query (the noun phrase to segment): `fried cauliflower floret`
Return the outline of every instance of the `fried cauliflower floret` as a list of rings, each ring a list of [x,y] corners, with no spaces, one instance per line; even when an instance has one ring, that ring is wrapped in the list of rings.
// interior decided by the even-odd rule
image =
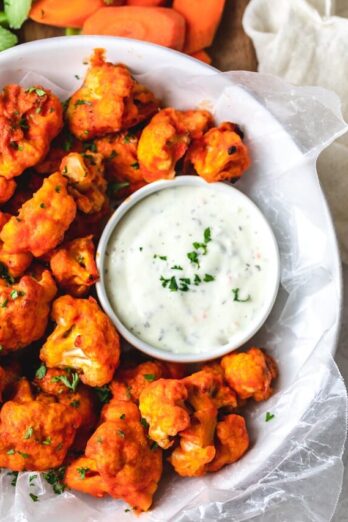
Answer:
[[[173,438],[180,432],[188,428],[190,422],[190,418],[184,402],[188,398],[188,393],[184,383],[178,380],[170,379],[159,379],[148,386],[141,392],[139,400],[139,407],[142,415],[149,425],[149,435],[161,448],[166,449],[172,446],[174,442]]]
[[[67,191],[67,180],[59,173],[55,173],[45,179],[41,188],[34,194],[32,198],[25,202],[21,208],[17,217],[12,217],[5,225],[0,234],[0,239],[4,242],[4,246],[7,252],[12,253],[31,253],[35,257],[39,257],[45,254],[54,248],[62,241],[65,232],[74,219],[76,212],[76,206],[74,201]]]
[[[74,461],[67,467],[64,479],[65,485],[70,489],[76,490],[99,498],[105,496],[107,493],[108,489],[99,472],[98,473],[96,462],[92,459],[83,456]]]
[[[225,378],[231,388],[235,390],[238,395],[241,399],[253,398],[257,401],[262,401],[267,399],[273,394],[272,382],[277,376],[277,368],[273,359],[259,348],[253,347],[245,352],[232,353],[222,358],[221,365],[224,371]]]
[[[55,278],[58,283],[59,287],[75,297],[80,297],[86,295],[93,284],[98,280],[99,276],[95,261],[95,250],[92,238],[92,235],[86,237],[76,239],[63,245],[56,250],[54,252],[50,259],[50,267]]]
[[[122,123],[122,129],[127,129],[135,126],[152,116],[159,110],[159,102],[148,88],[134,80],[132,91],[128,99],[127,97]]]
[[[50,308],[50,304],[56,293],[57,289],[49,270],[44,270],[38,279],[28,275],[23,276],[18,283],[11,285],[11,286],[0,280],[0,344],[6,352],[20,349],[41,338],[45,332],[48,321]]]
[[[76,299],[67,295],[57,299],[53,304],[51,317],[57,324],[55,329],[49,337],[40,352],[40,357],[50,369],[56,367],[60,368],[69,367],[78,371],[82,382],[90,386],[102,386],[111,381],[115,370],[118,364],[120,355],[120,343],[118,334],[107,315],[101,311],[95,300],[91,297],[87,299]]]
[[[226,122],[217,127],[211,128],[201,137],[194,140],[188,152],[186,160],[192,163],[197,174],[209,182],[214,182],[227,180],[238,179],[247,170],[250,165],[250,159],[248,149],[242,140],[241,132],[238,126],[232,123]]]
[[[22,275],[27,269],[30,265],[32,261],[32,256],[30,253],[26,253],[12,254],[7,252],[5,247],[2,241],[0,241],[0,271],[3,277],[6,273],[12,278],[16,278]],[[0,232],[3,227],[10,219],[12,215],[0,212]]]
[[[25,90],[18,85],[7,85],[0,95],[0,170],[1,176],[10,179],[21,174],[26,169],[33,166],[42,160],[47,153],[52,140],[60,131],[63,125],[63,113],[62,106],[58,98],[48,89],[38,86]]]
[[[68,179],[68,192],[72,195],[76,202],[77,208],[82,212],[86,214],[92,214],[100,211],[103,207],[106,201],[106,193],[107,183],[104,177],[104,171],[103,158],[101,154],[88,152],[83,155],[75,152],[72,152],[63,158],[60,168],[60,172]]]
[[[36,470],[40,471],[60,466],[64,460],[66,454],[74,439],[77,430],[81,422],[81,416],[74,408],[55,402],[53,398],[39,394],[36,398],[32,395],[28,383],[20,385],[15,397],[3,405],[0,415],[0,466],[9,468],[16,471],[29,470]]]
[[[224,411],[231,411],[238,407],[237,393],[229,387],[225,379],[223,370],[219,363],[214,362],[203,366],[202,371],[190,376],[192,383],[197,377],[206,375],[207,385],[211,387],[209,392],[214,399],[214,403],[218,409],[224,408]],[[202,379],[203,382],[206,379]]]
[[[247,450],[249,446],[249,438],[244,418],[238,415],[230,414],[217,424],[216,435],[217,440],[216,447],[216,454],[214,459],[207,466],[207,471],[212,472],[217,471],[227,464],[231,464],[241,458]]]
[[[111,496],[125,500],[137,511],[147,511],[150,507],[162,473],[162,451],[158,448],[151,448],[143,427],[139,420],[132,420],[124,418],[113,421],[106,421],[100,425],[87,443],[86,456],[96,461],[96,467],[107,486],[108,491]]]
[[[126,387],[133,401],[138,401],[142,391],[153,382],[165,376],[165,368],[160,361],[147,361],[133,368],[120,369],[117,372],[114,379],[116,382],[123,383]]]
[[[137,151],[139,164],[144,176],[145,181],[150,182],[160,179],[172,179],[175,175],[175,167],[178,160],[183,157],[186,152],[192,137],[201,135],[210,122],[212,116],[206,111],[178,111],[172,108],[166,108],[156,114],[142,132],[138,145]]]
[[[75,92],[71,98],[69,104],[67,111],[67,117],[72,134],[82,141],[90,140],[95,137],[119,131],[122,127],[127,100],[130,96],[134,86],[134,82],[129,71],[125,66],[120,64],[116,65],[105,61],[104,56],[104,51],[100,49],[96,49],[91,59],[91,65],[87,73],[82,87]]]
[[[16,182],[12,179],[7,179],[1,175],[0,178],[0,203],[1,205],[8,201],[13,195],[16,189]]]

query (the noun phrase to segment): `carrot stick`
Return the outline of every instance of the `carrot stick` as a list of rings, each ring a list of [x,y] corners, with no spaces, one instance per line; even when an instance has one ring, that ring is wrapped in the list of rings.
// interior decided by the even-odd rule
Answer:
[[[210,64],[212,63],[212,59],[210,55],[203,49],[199,51],[189,54],[193,57],[205,63]]]
[[[85,20],[96,11],[106,5],[102,0],[37,0],[33,5],[30,12],[29,17],[33,20],[40,23],[59,27],[80,28],[82,27]]]
[[[127,37],[150,42],[179,50],[183,48],[185,36],[185,21],[183,17],[171,8],[155,7],[125,6],[120,7],[108,7],[100,9],[86,20],[82,33],[92,35],[106,35]]]
[[[225,0],[174,0],[173,8],[183,15],[186,20],[187,26],[187,31],[184,52],[191,54],[211,45],[221,18],[223,11]]]
[[[154,6],[162,6],[166,4],[168,2],[165,0],[127,0],[127,5],[132,6],[141,6],[145,7]]]

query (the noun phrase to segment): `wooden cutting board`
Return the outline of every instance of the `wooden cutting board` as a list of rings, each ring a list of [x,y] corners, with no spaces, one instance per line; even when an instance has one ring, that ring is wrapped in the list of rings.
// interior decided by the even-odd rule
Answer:
[[[213,59],[213,65],[222,71],[231,70],[256,70],[257,65],[254,48],[251,41],[244,32],[242,28],[242,17],[249,0],[226,0],[226,5],[221,24],[217,34],[213,45],[209,51]],[[43,25],[29,21],[25,23],[20,32],[20,39],[21,43],[44,38],[63,35],[64,31],[60,29]]]

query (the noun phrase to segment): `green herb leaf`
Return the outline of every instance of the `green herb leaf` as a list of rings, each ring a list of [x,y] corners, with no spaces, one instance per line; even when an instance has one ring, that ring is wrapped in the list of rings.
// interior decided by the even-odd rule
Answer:
[[[211,241],[211,231],[210,227],[209,227],[204,230],[204,242],[207,243]]]
[[[14,46],[18,43],[18,39],[17,36],[8,30],[0,26],[0,51],[1,51],[5,50]]]
[[[142,417],[140,421],[144,428],[146,429],[150,426],[149,425],[145,418]]]
[[[83,105],[91,105],[93,104],[89,101],[81,99],[78,99],[75,103],[74,105],[75,107]]]
[[[14,455],[15,454],[15,450],[13,449],[11,449],[7,451],[7,455]]]
[[[44,378],[47,372],[47,369],[44,363],[42,363],[40,367],[38,369],[35,374],[36,378],[40,379],[40,380]]]
[[[4,0],[4,9],[7,16],[8,22],[12,29],[19,29],[28,17],[32,2],[32,0]]]
[[[233,297],[233,301],[240,302],[247,302],[251,300],[251,296],[249,294],[245,299],[241,299],[239,296],[240,289],[238,288],[234,288],[236,289],[232,289]]]
[[[65,468],[66,467],[62,466],[61,467],[56,469],[52,469],[47,472],[43,473],[43,476],[46,481],[51,485],[53,490],[55,494],[60,494],[64,491],[66,486],[63,482],[65,474]]]
[[[25,459],[29,458],[30,455],[26,453],[19,451],[16,452]]]
[[[140,166],[138,162],[133,162],[135,163],[131,164],[131,167],[135,170],[139,170]]]
[[[202,281],[202,280],[198,274],[195,274],[194,279],[194,285],[198,286]]]
[[[265,418],[265,422],[269,422],[271,420],[275,417],[275,415],[269,412],[266,412]]]
[[[33,433],[33,427],[31,426],[29,427],[28,427],[24,435],[24,439],[30,439],[32,437]]]
[[[119,418],[122,420],[123,420],[127,417],[126,416],[124,412],[123,414],[121,414]]]
[[[80,35],[81,33],[81,29],[75,28],[66,28],[65,31],[65,35],[68,36]]]
[[[215,280],[215,277],[209,274],[205,274],[204,279],[203,278],[204,282],[210,282]]]
[[[70,403],[70,407],[71,406],[75,408],[79,408],[80,404],[80,401],[78,400],[74,400]]]
[[[30,475],[29,480],[29,484],[32,485],[33,485],[34,480],[39,476],[36,474],[34,475]]]
[[[207,247],[205,243],[195,242],[194,241],[193,246],[196,250],[202,249],[203,251],[203,255],[206,255],[207,253]]]
[[[26,90],[25,92],[29,93],[33,93],[33,92],[39,96],[40,97],[42,97],[46,95],[46,93],[43,89],[35,87],[31,87],[27,89]]]
[[[71,374],[72,381],[69,381],[68,377],[64,375],[58,376],[56,376],[51,379],[51,382],[62,382],[66,387],[74,392],[75,392],[76,389],[79,382],[79,377],[76,371]]]
[[[179,265],[175,265],[170,268],[173,270],[178,270],[182,271],[183,269],[183,267]]]
[[[8,284],[13,284],[15,281],[15,279],[9,274],[7,266],[2,263],[0,263],[0,278],[4,279]]]
[[[20,297],[24,296],[26,294],[22,291],[14,290],[12,290],[10,294],[11,298],[14,300],[15,300]]]
[[[33,501],[33,502],[37,502],[39,501],[38,496],[32,493],[29,494],[29,495]]]
[[[172,291],[176,291],[178,290],[178,286],[176,280],[176,279],[174,276],[170,278],[169,285],[169,289]]]
[[[104,387],[96,387],[95,390],[97,394],[99,401],[103,404],[109,403],[112,397],[112,394],[109,387],[106,385],[102,386]]]
[[[157,258],[161,260],[165,261],[167,260],[167,256],[163,256],[155,254],[154,255],[153,257],[156,259]]]
[[[7,477],[8,476],[14,477],[13,478],[10,484],[15,487],[16,486],[19,472],[15,471],[7,473]]]
[[[113,194],[114,194],[121,190],[121,189],[129,187],[130,183],[131,182],[126,181],[124,182],[114,182],[109,184],[108,188],[112,195]]]
[[[81,479],[83,479],[83,481],[86,477],[86,472],[87,474],[90,470],[90,468],[86,467],[80,467],[82,468],[77,468],[77,471],[80,475]]]
[[[187,253],[187,257],[191,262],[192,263],[197,265],[199,269],[200,265],[199,262],[198,253],[194,251]]]
[[[156,379],[156,376],[153,374],[144,374],[143,376],[147,381],[152,382]]]
[[[117,434],[122,438],[125,438],[125,434],[124,431],[120,430],[117,430]]]
[[[47,437],[46,439],[42,441],[42,444],[45,445],[51,445],[51,437]]]
[[[153,451],[155,450],[159,447],[157,442],[153,441],[152,442],[150,449]]]

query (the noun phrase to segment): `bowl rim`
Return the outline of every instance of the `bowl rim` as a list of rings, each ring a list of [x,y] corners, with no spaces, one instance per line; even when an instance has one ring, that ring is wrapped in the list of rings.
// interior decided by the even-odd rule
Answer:
[[[100,277],[96,285],[97,294],[101,305],[120,334],[130,345],[152,357],[172,362],[190,363],[210,360],[227,354],[241,347],[257,333],[266,321],[273,307],[278,293],[280,281],[280,258],[278,246],[274,233],[265,216],[254,202],[242,192],[228,183],[224,182],[207,183],[204,179],[198,176],[186,175],[180,175],[171,180],[160,180],[146,185],[129,196],[115,211],[104,228],[96,250],[96,262]],[[151,195],[167,189],[187,186],[204,187],[228,194],[232,194],[256,215],[261,227],[268,236],[272,251],[270,255],[272,264],[271,280],[267,286],[267,293],[265,301],[257,315],[246,330],[238,335],[236,341],[219,346],[213,346],[204,352],[194,353],[167,351],[154,346],[134,335],[121,320],[111,304],[106,288],[104,270],[105,266],[107,246],[113,233],[122,220],[133,207]]]

